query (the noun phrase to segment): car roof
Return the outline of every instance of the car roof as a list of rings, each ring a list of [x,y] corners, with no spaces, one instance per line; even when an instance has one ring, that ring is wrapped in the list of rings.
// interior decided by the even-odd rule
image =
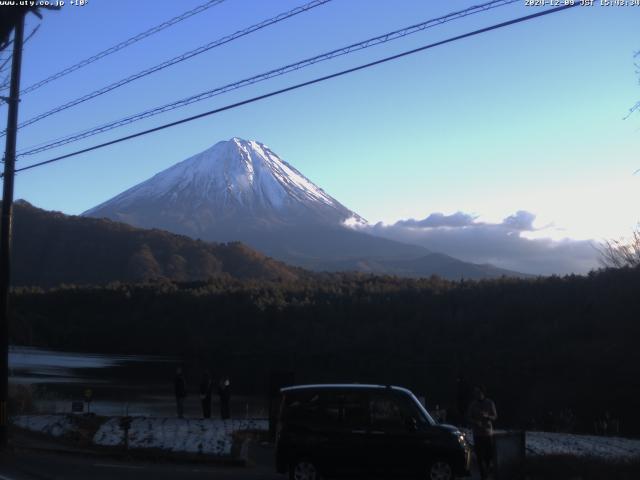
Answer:
[[[280,389],[281,393],[299,392],[307,390],[382,390],[389,389],[405,393],[412,394],[412,392],[406,388],[392,385],[366,384],[357,384],[318,384],[298,385],[286,387]]]

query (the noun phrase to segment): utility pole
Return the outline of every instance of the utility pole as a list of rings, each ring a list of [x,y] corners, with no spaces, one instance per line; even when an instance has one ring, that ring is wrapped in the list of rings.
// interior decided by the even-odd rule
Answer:
[[[24,19],[26,11],[17,18],[14,30],[13,54],[12,63],[10,91],[8,102],[8,113],[6,143],[4,163],[3,192],[0,231],[0,450],[6,449],[8,442],[8,400],[9,394],[8,387],[9,365],[9,295],[11,272],[10,266],[14,185],[16,145],[18,125],[18,113],[22,51],[24,36]]]

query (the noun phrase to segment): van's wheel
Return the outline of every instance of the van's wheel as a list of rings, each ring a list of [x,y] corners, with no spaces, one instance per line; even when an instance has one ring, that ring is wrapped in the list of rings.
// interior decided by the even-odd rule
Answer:
[[[290,480],[323,480],[319,472],[315,463],[310,459],[306,457],[302,457],[290,464],[289,475]]]
[[[430,480],[453,480],[454,478],[453,468],[449,462],[444,460],[435,460],[429,467],[427,479]]]

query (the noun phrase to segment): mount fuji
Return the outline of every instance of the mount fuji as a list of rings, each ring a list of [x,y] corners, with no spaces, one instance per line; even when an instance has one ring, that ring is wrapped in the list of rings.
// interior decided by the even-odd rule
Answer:
[[[358,270],[416,276],[436,274],[450,278],[482,278],[514,273],[488,266],[466,263],[445,255],[433,253],[424,248],[373,236],[349,227],[355,224],[366,224],[365,220],[332,197],[262,143],[234,137],[180,162],[84,213],[86,217],[103,217],[144,228],[158,228],[208,241],[240,241],[268,255],[295,265],[318,270]]]

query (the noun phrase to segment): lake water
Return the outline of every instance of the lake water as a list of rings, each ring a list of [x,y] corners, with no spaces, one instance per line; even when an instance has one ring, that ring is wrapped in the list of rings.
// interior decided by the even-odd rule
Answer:
[[[101,354],[54,351],[28,347],[12,346],[9,353],[10,383],[13,387],[22,386],[30,389],[36,409],[43,413],[57,413],[70,412],[72,401],[83,401],[86,390],[92,391],[91,411],[100,415],[127,415],[175,416],[175,402],[173,394],[173,381],[176,363],[175,358],[165,357],[109,355]],[[265,399],[236,396],[232,398],[232,414],[238,418],[261,416],[266,415]],[[201,410],[197,380],[188,384],[188,395],[184,411],[187,416],[200,417]],[[214,414],[220,410],[214,395]]]

